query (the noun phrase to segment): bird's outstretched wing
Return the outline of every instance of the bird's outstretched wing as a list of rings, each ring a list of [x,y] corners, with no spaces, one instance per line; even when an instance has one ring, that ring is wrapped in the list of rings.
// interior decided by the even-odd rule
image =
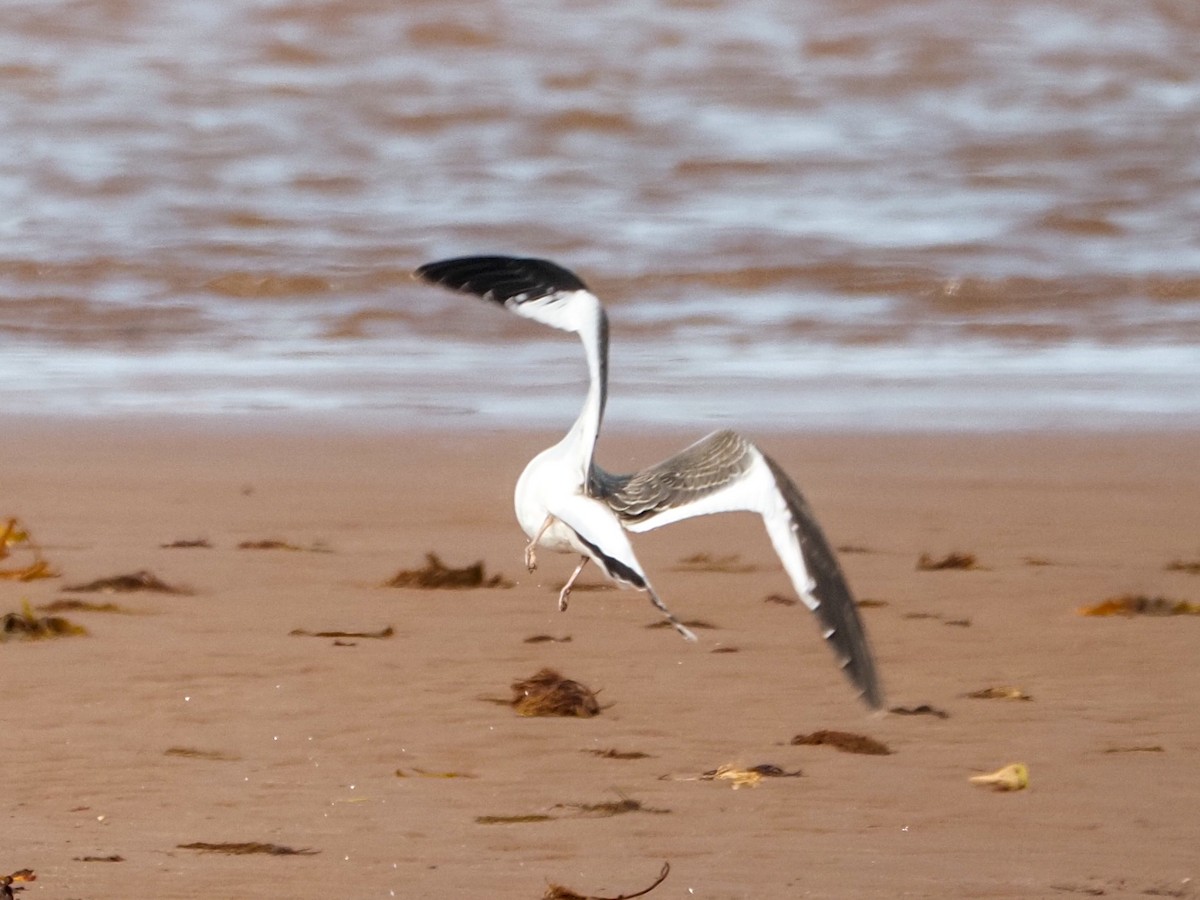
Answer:
[[[588,492],[605,502],[630,531],[641,532],[696,516],[735,510],[759,512],[774,547],[799,596],[818,617],[824,638],[830,643],[848,677],[872,707],[882,706],[882,693],[857,605],[834,553],[801,492],[780,466],[745,439],[731,430],[715,432],[672,457],[632,475],[613,475],[594,467]]]
[[[572,272],[548,260],[499,256],[472,256],[454,258],[426,264],[417,268],[414,274],[425,281],[478,296],[508,306],[558,293],[588,290],[583,281]]]
[[[555,328],[580,334],[586,346],[593,345],[601,371],[607,367],[607,320],[599,301],[579,277],[572,272],[548,260],[499,256],[475,256],[449,259],[422,265],[413,274],[425,281],[492,301],[521,316]]]

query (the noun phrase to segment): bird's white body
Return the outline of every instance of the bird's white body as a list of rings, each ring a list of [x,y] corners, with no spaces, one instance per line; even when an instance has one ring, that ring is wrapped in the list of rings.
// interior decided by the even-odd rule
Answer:
[[[536,455],[518,478],[514,500],[517,519],[529,540],[524,556],[532,571],[538,548],[577,555],[582,559],[558,596],[563,610],[575,579],[591,560],[617,584],[639,588],[686,639],[696,638],[662,603],[635,554],[626,532],[643,532],[692,517],[730,511],[753,511],[762,517],[768,536],[799,597],[822,623],[822,634],[839,655],[840,664],[872,707],[882,705],[882,696],[855,603],[834,554],[800,492],[780,467],[751,443],[731,431],[716,432],[658,464],[628,476],[611,475],[595,466],[593,456],[603,417],[607,387],[607,318],[599,301],[575,274],[545,260],[504,257],[467,257],[423,265],[417,272],[421,278],[497,302],[519,315],[578,335],[583,345],[589,373],[589,387],[579,417],[561,441]]]

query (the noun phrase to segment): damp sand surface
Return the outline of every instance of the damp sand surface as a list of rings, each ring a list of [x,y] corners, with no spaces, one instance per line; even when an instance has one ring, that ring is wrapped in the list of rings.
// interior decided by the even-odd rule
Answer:
[[[53,603],[68,585],[144,570],[187,592],[122,592],[123,615],[73,609],[88,635],[2,643],[6,815],[0,825],[8,869],[35,869],[29,896],[198,898],[215,896],[539,898],[551,882],[610,897],[648,885],[668,860],[671,874],[657,895],[720,898],[1138,895],[1193,896],[1200,708],[1194,617],[1083,617],[1079,607],[1127,591],[1197,600],[1200,578],[1169,563],[1198,556],[1200,493],[1196,435],[775,435],[762,443],[799,480],[835,545],[857,594],[881,602],[862,608],[891,708],[931,705],[948,716],[871,714],[853,698],[804,608],[765,601],[790,589],[757,522],[747,515],[701,520],[635,538],[640,557],[676,614],[713,623],[693,646],[658,628],[651,605],[632,591],[579,592],[559,614],[555,594],[574,561],[547,553],[533,576],[521,569],[523,539],[511,515],[511,488],[525,461],[553,436],[531,432],[393,434],[300,426],[248,429],[245,419],[196,427],[139,420],[20,424],[3,432],[3,515],[17,515],[61,578],[0,583],[0,612]],[[590,717],[518,717],[511,705],[511,684],[549,667],[595,691],[600,712]],[[396,571],[420,566],[431,551],[451,567],[483,563],[514,586],[450,590],[384,587]],[[614,471],[657,460],[691,436],[642,440],[618,433],[603,440],[599,460]],[[882,741],[892,753],[870,756],[790,741],[826,729]],[[1029,767],[1029,787],[1008,794],[982,790],[967,779],[1018,761]],[[768,765],[804,774],[739,788],[703,773]],[[919,556],[974,553],[976,569],[918,571]],[[738,571],[691,571],[679,562],[702,553],[745,561]],[[1032,699],[969,699],[969,692],[1012,685]],[[270,539],[298,549],[244,550],[239,544]],[[211,847],[283,847],[270,852],[215,852]],[[526,642],[541,633],[572,640]]]

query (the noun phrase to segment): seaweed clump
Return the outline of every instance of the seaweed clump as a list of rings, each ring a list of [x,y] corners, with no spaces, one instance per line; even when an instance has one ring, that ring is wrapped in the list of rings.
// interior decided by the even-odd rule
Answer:
[[[802,770],[787,771],[776,765],[767,763],[745,768],[731,764],[723,765],[700,776],[700,780],[720,780],[729,781],[735,791],[743,786],[756,787],[766,777],[802,777]]]
[[[87,635],[86,629],[61,616],[36,616],[29,603],[25,601],[21,612],[10,612],[0,618],[0,642],[11,640],[35,640],[56,637]]]
[[[789,741],[793,745],[830,745],[841,751],[869,755],[890,755],[894,752],[885,744],[870,737],[849,732],[830,730],[821,730],[808,734],[798,734]]]
[[[426,554],[426,566],[412,570],[401,570],[384,584],[388,587],[407,587],[427,589],[513,588],[513,583],[498,574],[486,577],[483,560],[460,568],[449,567],[432,551]]]
[[[935,571],[956,569],[961,570],[969,570],[979,568],[975,554],[952,552],[939,559],[933,558],[930,554],[922,553],[917,562],[916,567],[917,571]]]
[[[511,686],[513,693],[511,704],[518,715],[528,717],[543,716],[592,717],[600,713],[600,707],[594,692],[578,682],[565,678],[553,668],[543,668],[531,677],[513,682]]]
[[[1078,611],[1081,615],[1094,617],[1120,615],[1128,616],[1139,615],[1153,616],[1200,615],[1200,604],[1158,596],[1132,595],[1124,595],[1110,598],[1091,606],[1085,606]]]
[[[113,576],[99,579],[87,583],[63,587],[63,591],[76,592],[127,593],[142,591],[172,594],[188,594],[186,590],[167,584],[146,569],[133,573]]]
[[[611,897],[581,894],[569,888],[555,884],[550,884],[543,896],[542,900],[628,900],[648,894],[660,885],[668,876],[670,869],[670,864],[665,861],[660,873],[653,883],[641,890]]]
[[[1001,699],[1031,701],[1033,697],[1017,686],[989,686],[966,694],[966,698],[977,699]]]
[[[282,845],[263,842],[222,842],[218,843],[200,842],[177,845],[179,849],[187,849],[207,853],[218,853],[230,855],[238,855],[261,854],[278,856],[297,855],[315,855],[321,851],[309,848],[302,848],[298,849]]]
[[[0,579],[5,579],[24,582],[45,578],[58,577],[58,573],[51,568],[49,564],[42,556],[40,548],[31,536],[29,530],[21,525],[17,518],[8,518],[0,528],[0,561],[10,556],[10,547],[28,550],[32,556],[32,561],[21,567],[9,569],[0,569]]]
[[[704,552],[700,552],[681,559],[675,567],[676,571],[726,573],[741,574],[755,571],[758,567],[751,563],[743,563],[738,554],[718,556]]]

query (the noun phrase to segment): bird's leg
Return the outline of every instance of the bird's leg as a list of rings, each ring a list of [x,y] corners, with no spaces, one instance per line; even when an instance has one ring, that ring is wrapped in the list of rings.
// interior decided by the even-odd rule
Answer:
[[[525,566],[529,572],[533,572],[537,568],[536,555],[536,547],[542,537],[554,521],[554,517],[548,514],[537,533],[526,546],[524,553]]]
[[[660,610],[666,619],[684,639],[693,642],[697,641],[696,635],[676,618],[648,584],[644,589],[648,595],[653,605]]]
[[[590,557],[584,556],[560,592],[558,603],[559,612],[567,610],[569,596],[574,583],[589,561]]]

